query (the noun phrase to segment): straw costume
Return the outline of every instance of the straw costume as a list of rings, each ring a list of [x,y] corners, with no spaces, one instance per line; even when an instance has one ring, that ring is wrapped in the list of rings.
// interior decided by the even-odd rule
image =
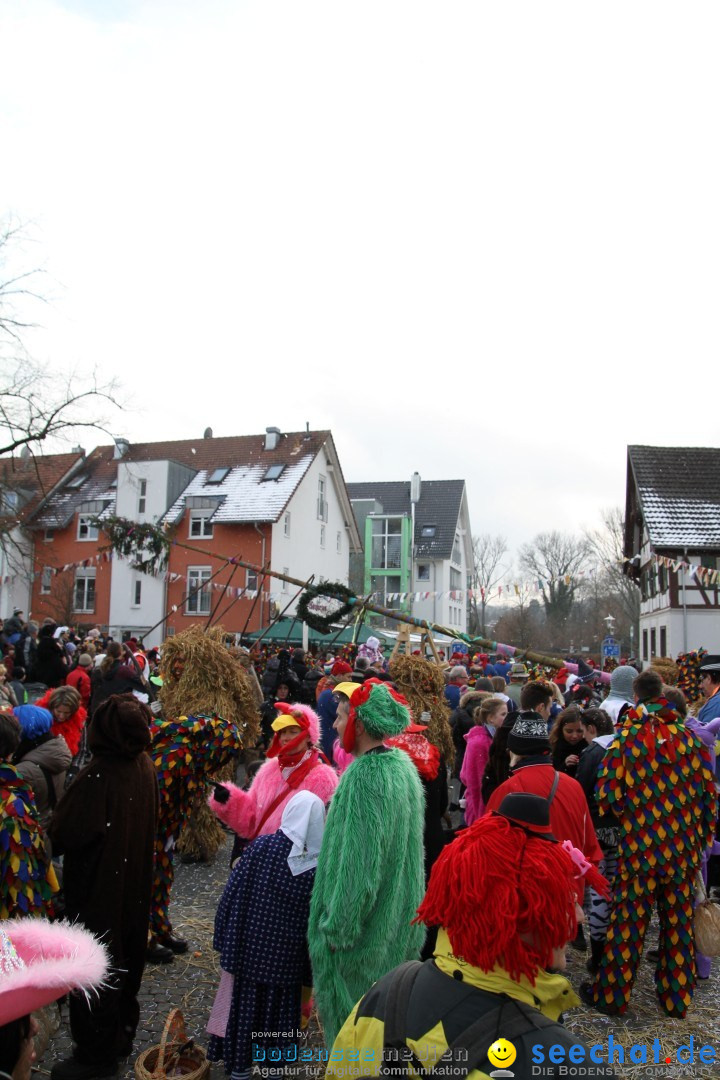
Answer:
[[[195,624],[187,630],[167,639],[162,646],[162,668],[163,685],[159,697],[163,707],[163,714],[168,720],[199,715],[221,717],[235,728],[238,754],[244,746],[254,746],[259,730],[259,716],[253,693],[244,669],[230,654],[224,643],[224,630],[217,625],[208,630]],[[190,860],[206,861],[213,857],[224,841],[224,834],[206,805],[207,788],[211,779],[226,780],[234,776],[234,763],[230,763],[230,755],[226,755],[221,766],[216,760],[210,773],[203,767],[193,788],[194,800],[184,801],[182,817],[186,820],[181,836],[176,835],[178,850]]]
[[[655,974],[656,991],[662,1006],[669,1015],[684,1017],[692,999],[696,978],[692,921],[694,881],[705,850],[713,843],[716,813],[716,793],[707,752],[667,700],[661,696],[638,705],[623,716],[617,737],[606,753],[597,788],[598,806],[602,814],[613,813],[620,819],[618,875],[615,883],[614,904],[606,943],[595,985],[587,988],[585,996],[600,1010],[612,1014],[624,1014],[628,1004],[653,908],[657,903],[660,926],[659,956]]]
[[[312,900],[308,935],[317,1005],[328,1047],[357,999],[392,966],[418,956],[425,936],[422,926],[410,925],[424,890],[423,828],[424,824],[423,792],[417,770],[405,752],[378,744],[365,752],[350,765],[341,778],[329,810]],[[358,719],[372,741],[396,736],[406,729],[412,717],[404,699],[392,693],[386,685],[369,680],[363,685],[340,683],[335,690],[349,698],[351,708],[343,736],[344,747],[348,752],[356,748],[356,726]]]

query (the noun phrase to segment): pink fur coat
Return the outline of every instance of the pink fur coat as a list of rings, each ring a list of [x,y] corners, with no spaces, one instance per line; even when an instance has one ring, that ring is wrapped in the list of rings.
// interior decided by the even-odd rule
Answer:
[[[322,799],[325,804],[329,802],[338,783],[338,776],[331,767],[319,761],[296,788],[291,788],[282,776],[282,772],[277,758],[267,760],[258,771],[249,790],[245,791],[230,783],[224,784],[231,792],[228,803],[221,804],[212,796],[208,799],[209,806],[218,818],[242,837],[254,839],[256,835],[266,835],[276,832],[280,826],[283,810],[290,798],[300,790],[310,791]],[[266,810],[284,789],[284,796],[257,832],[258,826]]]

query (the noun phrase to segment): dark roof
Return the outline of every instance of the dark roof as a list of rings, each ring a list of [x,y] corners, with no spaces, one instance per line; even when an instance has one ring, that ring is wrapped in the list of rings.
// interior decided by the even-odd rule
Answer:
[[[640,507],[652,548],[705,548],[720,547],[720,448],[692,448],[628,446],[628,470],[634,478]]]
[[[449,559],[452,553],[465,486],[465,480],[423,481],[415,515],[415,534],[414,541],[416,558]],[[376,500],[382,507],[382,514],[411,514],[410,481],[392,481],[386,482],[347,483],[351,503],[362,500]],[[435,526],[435,537],[423,537],[424,526]]]
[[[18,516],[21,520],[29,517],[52,491],[55,486],[82,460],[83,454],[77,451],[67,453],[48,455],[31,455],[27,457],[8,457],[0,460],[0,486],[11,491],[16,491],[21,497]]]
[[[225,498],[239,494],[249,517],[240,510],[226,518],[232,520],[276,521],[311,463],[330,435],[329,431],[283,433],[274,450],[264,450],[265,435],[255,435],[131,444],[121,459],[115,459],[115,446],[100,446],[87,457],[85,469],[78,470],[87,477],[80,488],[64,486],[50,499],[33,521],[35,527],[65,527],[83,503],[104,502],[111,511],[115,502],[115,490],[111,485],[116,478],[118,464],[170,460],[193,469],[201,486],[215,469],[226,466],[233,470],[224,482],[205,491]],[[292,484],[261,481],[267,467],[273,464],[285,464],[288,479],[292,478]],[[248,491],[251,479],[259,497],[251,497]],[[244,491],[238,488],[239,480],[244,480]],[[184,496],[192,485],[185,488]]]

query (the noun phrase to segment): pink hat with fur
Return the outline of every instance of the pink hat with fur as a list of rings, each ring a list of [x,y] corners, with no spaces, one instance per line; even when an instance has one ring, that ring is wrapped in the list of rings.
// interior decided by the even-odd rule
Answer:
[[[38,917],[0,921],[0,1026],[27,1015],[73,990],[80,990],[86,993],[102,984],[108,972],[109,961],[106,948],[93,934],[79,926],[63,922],[51,923]]]

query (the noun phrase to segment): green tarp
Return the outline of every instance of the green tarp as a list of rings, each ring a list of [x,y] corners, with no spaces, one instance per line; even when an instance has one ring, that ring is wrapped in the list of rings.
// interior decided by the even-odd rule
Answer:
[[[293,623],[292,619],[283,617],[272,625],[269,630],[263,629],[246,636],[253,642],[262,636],[263,642],[279,644],[286,641],[290,646],[301,646],[303,625],[298,619]],[[308,627],[309,641],[327,645],[334,641],[338,645],[350,644],[353,640],[354,623],[350,623],[339,635],[337,630],[327,634],[322,634]],[[355,640],[359,644],[366,642],[368,637],[373,635],[384,641],[384,636],[381,631],[370,629],[362,625]]]

